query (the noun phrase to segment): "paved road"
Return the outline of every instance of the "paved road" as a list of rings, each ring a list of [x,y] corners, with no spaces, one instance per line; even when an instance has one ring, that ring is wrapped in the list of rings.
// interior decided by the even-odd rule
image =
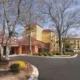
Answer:
[[[39,70],[40,73],[39,80],[80,80],[80,55],[78,55],[78,57],[70,59],[71,58],[67,59],[68,58],[64,59],[61,59],[47,58],[31,57],[27,56],[26,58],[26,56],[20,57],[22,56],[11,58],[14,59],[22,60],[26,61],[30,62],[30,63],[35,65]]]

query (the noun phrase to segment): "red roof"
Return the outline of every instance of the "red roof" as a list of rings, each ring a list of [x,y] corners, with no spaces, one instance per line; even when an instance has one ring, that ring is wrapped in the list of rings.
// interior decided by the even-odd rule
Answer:
[[[32,37],[31,38],[32,45],[37,45],[43,47],[44,47],[44,43],[41,41],[37,40]],[[20,45],[29,45],[29,40],[30,42],[29,37],[23,37],[19,42]]]
[[[36,25],[38,25],[42,28],[39,24],[35,23],[29,23],[31,24],[27,24],[24,26],[26,29],[27,26],[36,27]]]
[[[11,42],[11,46],[18,46],[19,45],[18,41],[12,40]],[[8,40],[4,40],[3,44],[4,42],[4,45],[6,45],[6,41]],[[2,40],[0,40],[0,45],[2,42]]]
[[[29,40],[30,42],[29,37],[23,37],[22,39],[18,40],[12,40],[11,42],[11,46],[20,46],[18,45],[24,46],[29,45]],[[41,41],[37,40],[32,37],[31,38],[32,45],[36,45],[40,47],[49,47],[50,45],[51,44],[47,44]],[[2,41],[2,36],[0,36],[0,45]],[[4,47],[6,44],[7,38],[6,40],[5,38],[4,43]]]
[[[45,30],[42,31],[44,32],[53,32],[53,31],[49,29],[45,29]]]
[[[12,40],[11,43],[12,46],[18,46],[19,45],[18,40]],[[4,40],[3,44],[4,42],[4,45],[6,45],[7,37],[5,37]],[[0,45],[2,42],[2,35],[0,35]]]
[[[11,43],[12,46],[19,46],[19,41],[17,40],[12,40]]]

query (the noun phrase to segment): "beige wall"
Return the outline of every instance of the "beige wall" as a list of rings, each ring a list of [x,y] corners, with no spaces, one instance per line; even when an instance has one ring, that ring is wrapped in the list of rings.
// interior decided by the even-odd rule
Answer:
[[[76,39],[78,38],[74,39],[75,38],[71,39],[67,39],[66,41],[71,44],[72,49],[80,49],[80,40]]]
[[[31,32],[31,36],[36,39],[41,41],[42,39],[42,30],[43,30],[39,25],[35,25],[32,31]],[[24,36],[28,36],[29,35],[29,31],[26,30],[26,27],[24,30]]]
[[[58,50],[58,42],[57,44],[58,39],[54,32],[51,32],[51,48],[52,46],[53,50],[57,51],[55,50]]]
[[[35,26],[31,33],[31,36],[36,39],[36,34],[37,30],[36,26]]]
[[[36,39],[42,41],[42,33],[43,29],[38,25],[37,24],[36,31]]]
[[[48,32],[43,31],[42,34],[42,41],[45,43],[50,43],[50,51],[58,50],[58,42],[57,44],[58,39],[54,32],[51,31],[50,33],[50,31]]]
[[[45,43],[50,43],[51,41],[51,32],[42,32],[42,41]]]

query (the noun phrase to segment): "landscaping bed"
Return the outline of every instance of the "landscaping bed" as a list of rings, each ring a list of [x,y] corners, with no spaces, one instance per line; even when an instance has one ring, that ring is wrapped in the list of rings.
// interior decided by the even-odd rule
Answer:
[[[48,56],[52,57],[57,56],[73,56],[77,53],[71,52],[66,52],[61,55],[60,53],[56,52],[51,52],[53,53],[49,52],[42,52],[44,53],[34,54],[36,56]]]
[[[14,68],[14,70],[19,71],[17,72],[11,70],[11,68],[12,70],[11,65],[13,65],[13,62],[14,61],[11,61],[7,62],[0,62],[0,80],[28,80],[28,79],[30,76],[33,70],[31,65],[30,64],[26,62],[26,65],[28,65],[24,68],[21,67],[23,67],[25,66],[22,64],[25,64],[21,61],[22,62],[18,61],[16,61],[18,62],[14,64],[20,63],[18,64],[20,64],[21,68],[20,67],[19,70],[20,71],[16,70],[19,69],[15,67],[13,66]]]

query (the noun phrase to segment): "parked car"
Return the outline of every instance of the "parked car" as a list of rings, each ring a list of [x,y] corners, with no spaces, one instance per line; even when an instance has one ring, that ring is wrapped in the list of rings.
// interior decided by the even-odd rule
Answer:
[[[67,52],[73,52],[75,51],[69,48],[68,48],[64,50]]]

